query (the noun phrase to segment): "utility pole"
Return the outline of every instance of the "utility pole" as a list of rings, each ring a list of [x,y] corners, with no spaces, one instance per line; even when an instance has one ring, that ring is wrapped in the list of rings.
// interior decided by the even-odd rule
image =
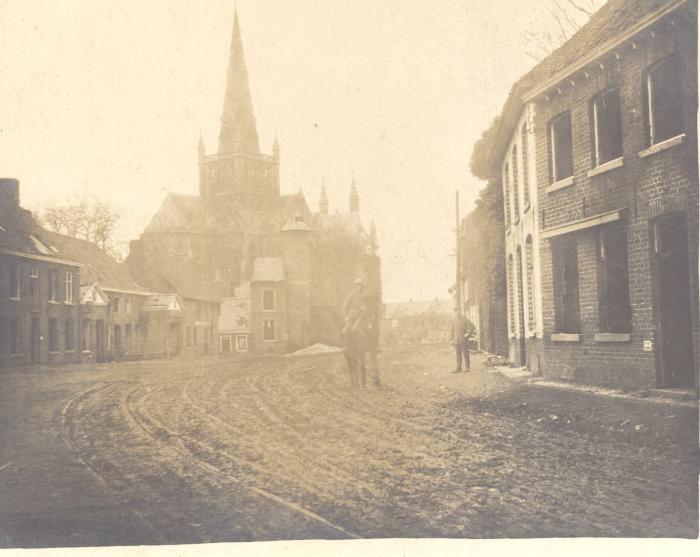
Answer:
[[[458,189],[455,194],[456,239],[456,265],[455,288],[455,296],[456,306],[459,307],[460,311],[463,311],[462,302],[461,279],[460,281],[461,273],[461,260],[460,237],[460,220],[459,197],[459,193]]]

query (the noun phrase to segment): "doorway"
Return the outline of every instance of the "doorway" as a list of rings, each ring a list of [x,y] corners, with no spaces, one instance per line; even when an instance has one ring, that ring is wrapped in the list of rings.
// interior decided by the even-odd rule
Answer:
[[[524,301],[523,296],[524,292],[523,271],[522,250],[519,245],[517,248],[517,277],[518,315],[518,322],[517,331],[519,343],[519,356],[520,358],[519,365],[524,367],[527,363],[525,317],[524,312]]]
[[[654,245],[658,282],[656,294],[657,301],[661,368],[660,381],[662,387],[680,387],[691,388],[695,386],[695,380],[690,289],[690,274],[688,256],[688,241],[686,220],[683,214],[677,213],[659,218],[654,224]]]
[[[31,363],[36,364],[40,363],[40,319],[37,317],[32,317],[31,322]]]
[[[105,329],[104,320],[96,320],[95,323],[95,358],[96,362],[105,362]]]

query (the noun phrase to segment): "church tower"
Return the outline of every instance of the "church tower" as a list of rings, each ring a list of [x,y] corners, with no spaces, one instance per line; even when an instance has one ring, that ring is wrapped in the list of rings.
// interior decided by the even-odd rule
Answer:
[[[218,199],[222,196],[233,196],[242,201],[254,203],[279,195],[279,146],[276,137],[272,156],[261,154],[244,52],[238,13],[234,11],[233,28],[220,128],[218,154],[206,156],[201,143],[198,154],[200,167],[200,196],[210,199]]]

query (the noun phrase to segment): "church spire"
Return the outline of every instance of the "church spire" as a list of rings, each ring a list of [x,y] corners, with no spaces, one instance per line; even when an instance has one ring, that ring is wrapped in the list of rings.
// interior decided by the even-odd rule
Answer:
[[[319,205],[319,211],[321,214],[328,215],[329,205],[325,184],[325,180],[322,176],[322,181],[320,194]]]
[[[219,153],[234,152],[258,154],[260,152],[252,101],[248,79],[248,74],[245,62],[237,10],[234,13],[234,21],[226,88],[221,121],[221,127],[219,139]]]
[[[349,201],[350,205],[350,211],[353,213],[359,213],[359,195],[355,180],[354,172],[353,172],[351,189]]]

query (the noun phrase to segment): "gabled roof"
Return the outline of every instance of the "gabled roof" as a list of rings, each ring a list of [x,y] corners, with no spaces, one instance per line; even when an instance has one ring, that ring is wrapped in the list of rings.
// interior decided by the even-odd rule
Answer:
[[[115,289],[145,294],[149,292],[131,276],[126,266],[115,260],[95,244],[81,239],[74,238],[53,232],[43,230],[38,236],[42,241],[58,249],[58,252],[68,259],[81,263],[81,284],[87,284],[98,283],[103,290]]]
[[[55,260],[59,262],[66,262],[74,264],[79,263],[71,259],[68,254],[62,253],[47,237],[47,231],[40,226],[30,212],[20,207],[12,211],[0,211],[0,249],[4,252],[37,257],[44,259]]]
[[[181,300],[176,294],[151,294],[146,300],[142,306],[141,310],[152,311],[168,311],[177,312],[182,311],[183,307]]]
[[[493,165],[498,164],[512,134],[523,107],[525,99],[529,93],[548,81],[566,77],[566,70],[574,67],[592,53],[604,54],[607,46],[612,47],[615,40],[656,14],[687,3],[686,0],[609,0],[576,34],[514,83],[498,122],[493,127],[497,133],[493,134],[493,145],[482,151],[488,154]]]
[[[174,193],[168,193],[157,211],[146,228],[144,232],[181,231],[189,231],[202,223],[202,215],[200,198],[196,196]]]
[[[109,304],[109,298],[99,286],[97,283],[80,286],[80,304],[87,304],[100,305],[104,306]]]

